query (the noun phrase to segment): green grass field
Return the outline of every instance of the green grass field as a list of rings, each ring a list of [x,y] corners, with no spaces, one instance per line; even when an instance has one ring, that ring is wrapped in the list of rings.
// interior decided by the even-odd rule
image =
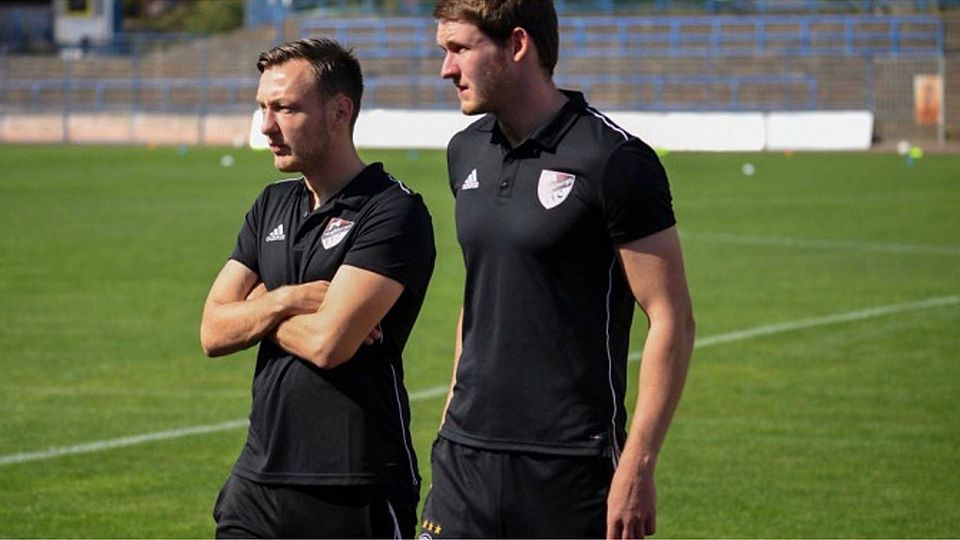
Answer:
[[[960,537],[960,360],[960,156],[930,155],[909,168],[898,156],[878,154],[673,154],[664,157],[671,179],[698,323],[698,341],[687,389],[658,466],[659,537]],[[241,420],[247,415],[254,351],[212,361],[202,356],[197,337],[201,305],[211,282],[231,250],[244,213],[264,184],[278,177],[267,155],[244,150],[206,149],[3,146],[0,155],[0,537],[211,537],[211,506],[246,436],[238,423],[192,434],[189,429]],[[448,382],[454,326],[462,288],[462,263],[452,228],[452,206],[441,152],[365,152],[366,160],[382,160],[393,173],[425,195],[437,229],[438,265],[424,309],[406,352],[407,386],[413,397],[413,428],[425,483],[429,483],[428,449],[438,423],[442,397],[434,390]],[[228,151],[237,157],[234,167],[222,168],[218,159]],[[635,323],[633,350],[639,350],[645,324]],[[756,165],[755,176],[740,174],[744,162]]]

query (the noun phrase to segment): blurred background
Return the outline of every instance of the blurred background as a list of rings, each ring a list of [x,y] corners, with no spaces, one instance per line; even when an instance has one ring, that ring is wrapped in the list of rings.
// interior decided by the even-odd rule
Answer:
[[[259,53],[282,41],[326,33],[353,47],[364,67],[367,87],[364,109],[456,110],[455,97],[438,75],[439,56],[429,2],[412,0],[7,0],[0,4],[0,142],[111,142],[229,144],[246,134],[258,75],[253,64]],[[946,148],[960,139],[960,107],[947,107],[960,97],[960,0],[558,0],[562,47],[556,79],[560,86],[586,91],[593,104],[606,111],[868,111],[872,116],[870,140],[873,147],[894,148],[901,139],[930,148]]]

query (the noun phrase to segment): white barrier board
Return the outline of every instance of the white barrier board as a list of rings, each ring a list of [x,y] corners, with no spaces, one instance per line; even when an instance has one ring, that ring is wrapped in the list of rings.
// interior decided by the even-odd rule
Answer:
[[[868,111],[803,112],[751,112],[653,113],[620,111],[607,113],[607,117],[624,130],[639,137],[653,147],[672,151],[865,150],[870,148],[873,130],[873,114]],[[353,139],[359,148],[445,149],[451,137],[481,117],[464,115],[457,111],[431,111],[374,109],[360,112]],[[265,139],[259,132],[261,120],[258,110],[253,116],[250,132],[250,146],[256,148],[266,148]]]
[[[480,118],[480,116],[466,116],[456,111],[413,111],[375,109],[361,112],[355,127],[354,139],[358,147],[375,148],[436,148],[445,149],[452,136]]]
[[[813,111],[809,112],[772,112],[767,115],[766,137],[768,150],[866,150],[870,148],[873,134],[873,114],[868,111],[838,111],[826,112]]]
[[[764,147],[764,131],[765,121],[763,113],[657,113],[613,112],[607,115],[624,129],[640,138],[653,147],[676,151],[762,151]]]

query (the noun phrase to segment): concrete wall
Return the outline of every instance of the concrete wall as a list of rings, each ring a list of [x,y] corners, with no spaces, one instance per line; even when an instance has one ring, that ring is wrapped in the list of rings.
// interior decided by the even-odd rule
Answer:
[[[0,117],[0,142],[13,143],[66,143],[100,144],[219,145],[244,144],[248,141],[251,123],[250,116],[246,114],[209,115],[205,117],[187,114],[117,113],[32,114],[7,114]]]
[[[867,111],[839,111],[831,112],[711,113],[657,113],[613,112],[608,115],[611,121],[657,148],[684,151],[840,150],[865,150],[870,148],[873,131],[873,114]],[[10,114],[0,117],[0,142],[37,143],[170,144],[249,145],[262,148],[266,146],[258,127],[258,113],[209,116],[135,113],[74,113],[69,115],[51,114]],[[385,110],[362,111],[356,127],[355,140],[360,148],[445,148],[451,136],[475,120],[457,112]]]

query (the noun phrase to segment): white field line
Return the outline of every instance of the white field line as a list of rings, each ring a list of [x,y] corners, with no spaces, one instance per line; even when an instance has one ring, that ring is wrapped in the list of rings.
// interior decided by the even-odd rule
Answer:
[[[945,296],[914,302],[875,307],[856,311],[761,326],[697,339],[693,349],[697,349],[714,345],[750,339],[763,336],[809,328],[844,323],[910,311],[926,309],[956,304],[960,303],[960,296]],[[639,360],[641,353],[636,351],[629,354],[628,359],[632,361]]]
[[[960,246],[954,245],[909,244],[828,240],[806,239],[776,236],[758,236],[703,232],[687,232],[681,231],[682,238],[697,241],[746,245],[781,247],[794,247],[892,253],[904,254],[951,255],[960,255]]]
[[[933,298],[921,301],[883,306],[856,311],[769,325],[701,338],[696,341],[695,349],[796,330],[855,321],[910,311],[927,309],[960,303],[960,295]],[[89,453],[159,441],[231,430],[247,426],[247,419],[238,419],[217,424],[203,425],[87,443],[38,451],[0,456],[0,466],[51,459],[63,456]],[[408,395],[411,402],[435,398],[447,394],[447,385],[432,387],[412,392]],[[637,361],[641,354],[638,350],[629,354],[629,361]]]
[[[0,456],[0,465],[7,465],[17,463],[50,459],[63,456],[101,451],[116,448],[136,445],[154,441],[166,440],[194,435],[218,432],[247,426],[247,419],[242,419],[209,425],[204,425],[119,438],[50,449],[40,451]]]
[[[62,447],[51,448],[46,450],[0,456],[0,466],[26,462],[50,459],[63,456],[95,452],[158,441],[175,439],[184,437],[218,432],[247,427],[249,421],[245,418],[215,424],[203,425],[131,436]],[[410,401],[419,401],[447,394],[447,386],[438,386],[409,393]]]

